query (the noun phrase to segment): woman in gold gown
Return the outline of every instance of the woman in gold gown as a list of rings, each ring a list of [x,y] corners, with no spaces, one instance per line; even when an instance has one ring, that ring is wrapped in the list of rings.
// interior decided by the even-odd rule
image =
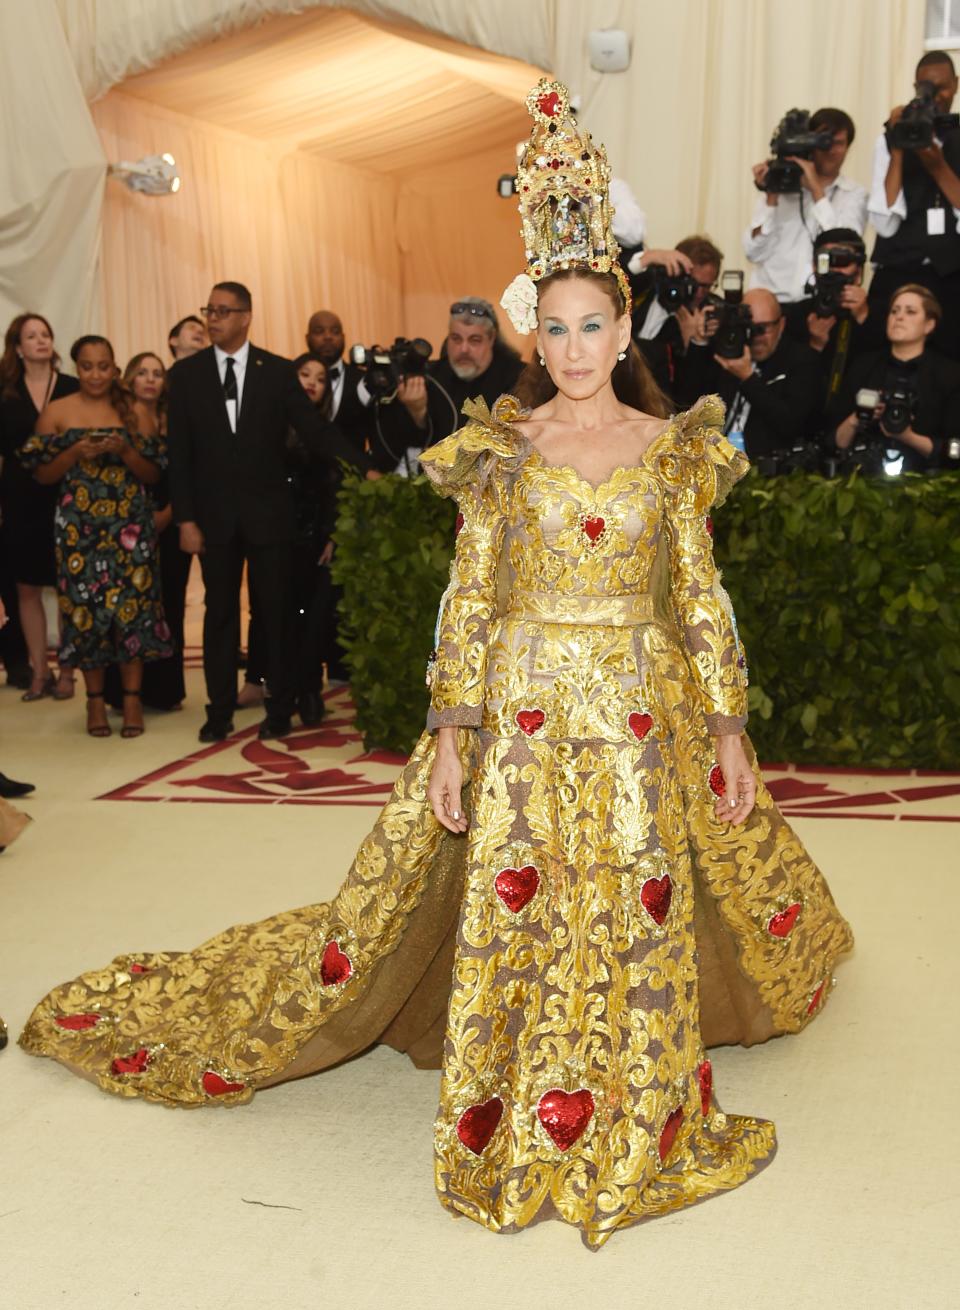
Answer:
[[[628,306],[615,271],[574,263],[540,269],[537,337],[546,401],[527,413],[513,398],[468,407],[471,422],[422,457],[429,478],[459,505],[457,548],[430,666],[431,714],[425,731],[335,899],[228,931],[193,952],[126,955],[55,990],[38,1005],[20,1040],[27,1051],[56,1058],[108,1091],[178,1105],[239,1104],[267,1086],[323,1069],[379,1041],[408,1052],[417,1065],[443,1068],[435,1133],[437,1190],[443,1204],[497,1231],[514,1231],[551,1215],[576,1225],[594,1250],[616,1230],[734,1188],[773,1158],[773,1124],[719,1110],[706,1046],[799,1031],[825,1004],[835,960],[853,940],[821,876],[763,788],[746,736],[746,669],[729,602],[712,559],[709,515],[747,466],[721,434],[722,406],[713,398],[670,420],[630,340]],[[546,103],[558,83],[536,88]]]

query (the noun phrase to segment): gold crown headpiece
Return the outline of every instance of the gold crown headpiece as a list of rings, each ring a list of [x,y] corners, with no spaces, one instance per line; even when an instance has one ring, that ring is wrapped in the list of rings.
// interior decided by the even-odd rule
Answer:
[[[581,132],[570,111],[568,90],[562,83],[544,78],[529,92],[525,104],[534,121],[531,137],[520,156],[516,182],[527,267],[505,291],[501,302],[516,330],[524,334],[536,327],[537,282],[560,269],[576,267],[615,273],[629,313],[631,305],[630,286],[618,262],[619,246],[613,234],[609,193],[610,169],[604,146],[594,146],[589,133]]]

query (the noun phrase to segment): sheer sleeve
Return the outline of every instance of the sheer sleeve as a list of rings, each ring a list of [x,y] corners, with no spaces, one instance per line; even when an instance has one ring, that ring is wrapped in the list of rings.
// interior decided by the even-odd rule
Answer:
[[[520,440],[500,418],[508,411],[502,399],[491,414],[480,401],[464,407],[475,421],[421,454],[421,465],[440,495],[454,497],[458,504],[456,551],[450,570],[450,581],[440,603],[435,635],[435,645],[428,664],[427,679],[432,699],[426,725],[429,731],[446,726],[479,726],[482,714],[489,627],[497,609],[497,574],[505,524],[503,473],[521,460]]]
[[[710,510],[722,502],[731,486],[748,470],[747,459],[722,436],[723,405],[716,397],[710,397],[692,410],[679,425],[676,443],[658,462],[666,486],[665,509],[670,563],[672,603],[702,703],[709,733],[717,735],[741,732],[747,721],[747,662],[739,637],[734,612],[713,557]]]

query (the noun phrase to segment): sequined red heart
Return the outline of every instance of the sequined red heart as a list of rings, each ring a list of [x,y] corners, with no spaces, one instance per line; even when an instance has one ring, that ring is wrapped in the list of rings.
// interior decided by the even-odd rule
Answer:
[[[650,878],[643,883],[640,894],[641,903],[651,917],[658,925],[662,925],[666,918],[670,907],[672,896],[672,882],[669,875],[665,874],[660,879]]]
[[[667,1118],[660,1136],[658,1149],[661,1162],[665,1161],[671,1150],[684,1117],[683,1107],[677,1107]]]
[[[713,521],[711,517],[707,516],[705,522],[705,527],[708,534],[712,537],[714,533],[714,528]]]
[[[205,1093],[211,1096],[220,1096],[244,1090],[244,1084],[240,1082],[228,1082],[220,1075],[214,1071],[208,1070],[202,1076],[202,1086]]]
[[[767,924],[768,933],[779,938],[786,938],[792,930],[800,914],[802,908],[800,903],[794,903],[783,910],[772,915]]]
[[[628,717],[628,725],[638,740],[642,741],[652,728],[653,724],[653,718],[649,713],[643,712],[632,712]]]
[[[135,1075],[143,1073],[150,1062],[150,1054],[148,1048],[140,1048],[128,1057],[118,1057],[112,1061],[111,1070],[114,1075]]]
[[[526,865],[520,868],[508,867],[501,870],[496,876],[494,883],[496,894],[512,913],[517,913],[531,900],[538,890],[541,877],[535,865]]]
[[[807,1014],[812,1015],[819,1005],[823,996],[826,983],[824,979],[817,987],[812,996],[807,1009]]]
[[[582,530],[592,543],[597,541],[603,533],[605,529],[605,520],[601,517],[587,517],[582,522]]]
[[[83,1031],[91,1029],[99,1023],[101,1016],[96,1013],[82,1013],[78,1014],[56,1016],[55,1023],[62,1028],[71,1031]]]
[[[537,1105],[537,1116],[544,1129],[561,1151],[566,1151],[579,1139],[587,1127],[593,1115],[595,1107],[594,1097],[587,1088],[570,1093],[557,1088],[546,1091],[540,1098]]]
[[[462,512],[458,512],[455,521],[455,537],[459,534],[464,524],[464,516]]]
[[[698,1066],[698,1083],[703,1117],[708,1116],[712,1101],[713,1083],[712,1064],[710,1060],[705,1060]]]
[[[321,962],[321,978],[324,986],[333,986],[344,982],[352,975],[353,969],[352,963],[348,956],[341,951],[337,942],[333,940],[326,945]]]
[[[132,974],[144,974],[151,971],[151,967],[139,963],[135,963],[131,965],[130,964],[128,972]]]
[[[558,111],[560,100],[558,93],[552,90],[538,98],[537,105],[541,112],[548,117],[554,117]]]
[[[719,764],[715,764],[710,771],[708,779],[710,789],[716,796],[720,797],[724,796],[726,789],[726,781],[722,770]]]
[[[536,732],[545,723],[545,713],[539,709],[532,710],[521,710],[516,713],[515,720],[522,731],[529,736]]]
[[[480,1155],[489,1143],[501,1121],[504,1109],[502,1100],[498,1097],[494,1097],[481,1104],[473,1105],[463,1112],[457,1122],[456,1131],[461,1142],[476,1155]]]

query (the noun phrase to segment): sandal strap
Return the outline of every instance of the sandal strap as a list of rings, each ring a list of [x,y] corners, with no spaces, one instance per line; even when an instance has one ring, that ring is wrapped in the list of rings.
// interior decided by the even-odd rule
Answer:
[[[121,694],[125,697],[132,697],[141,698],[142,694],[141,690],[130,690],[124,689]]]
[[[98,692],[86,692],[86,699],[89,700],[103,699],[105,694],[102,690]]]

